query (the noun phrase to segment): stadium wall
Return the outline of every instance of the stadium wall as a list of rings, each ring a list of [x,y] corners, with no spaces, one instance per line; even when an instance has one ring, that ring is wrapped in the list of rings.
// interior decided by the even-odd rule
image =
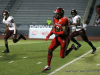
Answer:
[[[100,41],[100,26],[92,26],[88,25],[86,31],[87,37],[88,35],[89,40],[94,41]],[[18,29],[18,37],[21,32],[24,36],[25,35],[26,38],[28,39],[32,39],[33,41],[33,38],[29,38],[29,31],[30,25],[19,25],[17,31]],[[51,28],[52,26],[38,25],[34,25],[33,28],[40,28],[38,27],[43,28],[45,27],[48,28],[48,27]],[[3,39],[4,37],[5,36],[1,34],[3,33],[0,34],[0,39]],[[0,33],[1,32],[3,32],[5,28],[3,26],[3,29],[0,29]],[[79,37],[78,35],[77,40],[82,40],[80,36]],[[40,38],[34,38],[35,40],[38,39],[42,39]],[[11,36],[10,39],[12,38]],[[45,39],[44,37],[43,39]],[[31,24],[31,26],[32,26],[32,25]],[[49,31],[48,30],[48,32],[49,32]]]
[[[88,39],[91,41],[100,41],[100,37],[92,37],[88,36]],[[28,35],[23,35],[25,36],[27,40],[46,40],[44,39],[38,39],[34,38],[36,39],[31,38],[30,39]],[[82,41],[82,38],[79,36],[77,36],[77,39],[78,41]],[[0,35],[0,39],[4,39],[4,35]],[[11,37],[8,39],[12,39],[14,37]],[[19,37],[19,35],[16,36]],[[51,39],[50,38],[50,40],[51,40]]]

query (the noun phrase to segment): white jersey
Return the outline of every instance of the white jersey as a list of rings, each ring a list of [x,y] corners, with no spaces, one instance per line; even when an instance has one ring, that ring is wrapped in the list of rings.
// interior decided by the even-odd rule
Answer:
[[[100,22],[100,19],[99,19],[94,22],[98,23]],[[96,27],[98,25],[96,24],[95,24]],[[99,26],[100,24],[98,24]]]
[[[73,22],[73,23],[77,23],[77,21],[80,21],[80,26],[76,26],[76,31],[78,31],[84,28],[83,27],[83,26],[81,22],[81,17],[78,15],[76,15],[76,16],[72,18]]]
[[[9,28],[9,30],[14,30],[14,26],[12,24],[11,20],[14,19],[12,16],[9,16],[6,21],[3,17],[3,23],[7,25]]]

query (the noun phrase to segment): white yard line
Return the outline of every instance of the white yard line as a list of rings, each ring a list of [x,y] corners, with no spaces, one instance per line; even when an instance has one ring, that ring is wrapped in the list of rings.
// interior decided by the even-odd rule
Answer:
[[[23,58],[27,58],[27,56],[25,57],[21,57]]]
[[[9,63],[13,63],[15,61],[9,61],[11,62],[7,62]]]
[[[14,43],[16,44],[12,43],[14,44],[8,44],[11,45],[18,45],[25,44],[29,44],[40,43],[44,43],[42,42],[32,42],[30,43],[20,43],[18,44]],[[46,42],[52,42],[50,41],[43,41]],[[4,45],[0,45],[1,46],[6,46]]]
[[[83,57],[92,51],[91,49],[90,51],[89,51],[86,53],[77,58],[73,60],[68,63],[66,63],[66,64],[62,66],[50,73],[47,75],[51,75],[55,73],[65,67],[74,62]],[[97,49],[100,48],[99,46]]]
[[[0,57],[2,57],[1,55]]]
[[[39,62],[36,64],[41,64],[43,62]]]

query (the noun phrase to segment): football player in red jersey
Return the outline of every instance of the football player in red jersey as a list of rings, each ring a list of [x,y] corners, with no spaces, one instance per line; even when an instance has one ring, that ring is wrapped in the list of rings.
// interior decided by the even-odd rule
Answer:
[[[60,57],[63,58],[69,54],[75,47],[75,46],[73,43],[72,45],[67,51],[67,47],[68,47],[70,40],[70,36],[69,35],[70,31],[68,19],[65,17],[64,16],[64,9],[62,8],[57,8],[54,12],[54,19],[53,20],[54,24],[52,29],[46,38],[46,42],[47,40],[50,36],[50,35],[55,34],[55,37],[52,41],[49,47],[48,48],[47,62],[47,66],[41,71],[43,72],[47,70],[50,70],[51,69],[50,65],[53,54],[53,51],[60,45],[61,46],[60,53]]]
[[[77,16],[77,10],[73,9],[71,11],[72,18],[72,22],[71,25],[75,25],[76,29],[76,30],[71,33],[70,37],[73,42],[77,44],[77,49],[76,47],[77,51],[81,46],[82,45],[78,42],[77,41],[74,37],[80,35],[82,39],[90,45],[93,50],[92,53],[93,55],[95,53],[96,49],[91,42],[92,41],[89,41],[85,31],[83,27],[83,24],[81,22],[81,18],[78,14]]]

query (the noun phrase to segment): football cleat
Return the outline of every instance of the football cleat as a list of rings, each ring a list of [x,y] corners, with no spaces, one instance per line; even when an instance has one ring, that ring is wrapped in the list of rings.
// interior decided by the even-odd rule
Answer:
[[[6,51],[2,51],[2,53],[9,53],[9,50],[4,50]]]
[[[73,48],[74,50],[78,50],[77,49],[73,43],[71,46],[71,48]]]
[[[25,40],[27,39],[21,34],[20,37]]]
[[[92,52],[92,54],[94,54],[96,50],[96,48],[94,48]]]
[[[45,66],[45,68],[41,71],[44,72],[51,69],[51,67],[49,66]]]

